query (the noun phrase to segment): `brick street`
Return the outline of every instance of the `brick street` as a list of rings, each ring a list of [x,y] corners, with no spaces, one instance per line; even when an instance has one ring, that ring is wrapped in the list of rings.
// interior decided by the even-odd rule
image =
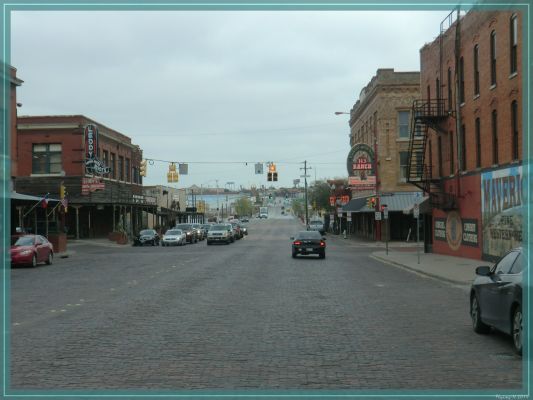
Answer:
[[[67,259],[56,259],[53,265],[34,268],[13,268],[11,274],[10,389],[327,389],[488,389],[521,388],[523,362],[513,354],[510,338],[499,334],[480,336],[472,331],[468,310],[468,289],[425,278],[369,258],[371,247],[354,248],[338,237],[328,236],[327,259],[291,259],[289,237],[302,227],[296,219],[253,220],[249,225],[250,235],[233,244],[206,246],[205,242],[179,247],[108,248],[90,245],[77,246],[75,255]]]

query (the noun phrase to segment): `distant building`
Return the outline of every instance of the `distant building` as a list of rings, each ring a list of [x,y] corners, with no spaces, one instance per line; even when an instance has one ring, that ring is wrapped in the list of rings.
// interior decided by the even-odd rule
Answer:
[[[82,115],[70,116],[19,116],[17,126],[17,147],[18,165],[15,185],[17,192],[43,197],[47,194],[52,198],[59,199],[61,184],[66,188],[68,202],[67,213],[63,215],[51,215],[52,229],[61,229],[60,225],[65,225],[69,235],[82,238],[105,237],[111,232],[121,228],[131,234],[141,226],[142,211],[154,211],[156,207],[155,199],[144,195],[140,173],[141,149],[132,143],[129,137]],[[22,220],[23,225],[37,232],[45,233],[43,214],[28,214]],[[89,145],[86,127],[91,124],[98,127],[98,141]],[[100,161],[100,166],[108,167],[100,171],[89,167],[96,164],[88,156],[89,146],[95,145],[94,158]],[[18,211],[24,216],[26,209]]]
[[[457,12],[452,13],[438,38],[420,49],[422,97],[413,107],[416,118],[411,130],[411,150],[409,159],[408,180],[430,194],[430,202],[433,209],[430,223],[432,235],[427,235],[428,245],[437,253],[493,260],[511,248],[521,244],[522,234],[523,175],[522,164],[523,144],[522,109],[522,14],[514,11],[480,11],[474,9],[459,18]]]
[[[144,186],[143,191],[144,195],[155,199],[155,203],[157,207],[155,214],[152,209],[143,213],[143,227],[152,228],[158,228],[165,230],[173,226],[177,223],[185,220],[186,212],[186,204],[187,200],[186,189],[180,189],[172,187],[159,185],[153,186]]]
[[[406,173],[409,150],[411,111],[413,101],[420,97],[420,73],[415,71],[411,72],[399,72],[392,69],[378,69],[376,74],[361,91],[359,98],[350,112],[350,143],[351,149],[347,163],[352,200],[342,208],[344,214],[340,229],[345,230],[348,213],[352,219],[348,229],[355,236],[384,241],[383,228],[385,221],[375,221],[375,208],[366,206],[368,197],[376,197],[376,207],[386,204],[389,212],[388,216],[391,227],[389,237],[394,240],[406,240],[411,230],[411,238],[416,237],[416,223],[411,216],[407,216],[402,212],[413,202],[415,197],[420,190],[408,182]],[[377,174],[374,162],[377,157]]]

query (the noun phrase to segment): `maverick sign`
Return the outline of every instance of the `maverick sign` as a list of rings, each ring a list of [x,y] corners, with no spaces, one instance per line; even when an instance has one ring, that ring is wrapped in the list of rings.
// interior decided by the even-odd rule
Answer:
[[[87,174],[100,175],[105,175],[110,172],[110,168],[104,165],[102,161],[97,158],[98,140],[98,129],[96,125],[92,124],[87,124],[84,130],[85,144],[85,166]]]
[[[376,186],[376,182],[374,160],[374,153],[371,147],[365,144],[357,144],[353,146],[348,155],[347,162],[347,167],[349,178],[349,185],[353,190],[364,191],[375,190]]]

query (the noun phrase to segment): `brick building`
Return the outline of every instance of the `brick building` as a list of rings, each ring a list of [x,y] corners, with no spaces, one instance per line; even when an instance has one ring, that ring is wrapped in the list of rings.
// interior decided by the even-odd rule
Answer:
[[[385,221],[375,221],[375,208],[366,207],[367,198],[375,196],[377,201],[376,208],[381,204],[386,204],[389,211],[389,238],[396,240],[406,240],[411,229],[411,238],[416,237],[416,224],[412,217],[402,212],[413,203],[420,190],[408,182],[406,173],[409,145],[412,102],[420,97],[420,72],[398,72],[393,69],[378,69],[376,74],[361,92],[359,98],[350,112],[350,140],[351,150],[347,164],[352,195],[352,201],[343,207],[344,220],[351,214],[351,223],[349,229],[353,235],[378,240],[384,239],[381,234],[385,227]],[[375,170],[374,156],[377,160],[377,174]],[[359,171],[356,165],[363,165]],[[341,221],[343,228],[346,221]]]
[[[154,210],[156,200],[143,195],[140,167],[142,152],[140,148],[132,143],[130,138],[118,132],[81,115],[70,116],[18,116],[17,133],[17,154],[19,162],[16,180],[16,188],[18,192],[32,194],[41,197],[48,193],[50,197],[59,198],[61,183],[67,189],[68,211],[64,216],[64,222],[57,215],[52,220],[52,229],[60,230],[63,223],[68,230],[69,235],[79,237],[103,237],[121,228],[130,233],[134,232],[141,227],[142,210]],[[44,232],[44,221],[34,214],[29,220],[22,219],[22,223],[38,232]],[[91,144],[95,143],[94,156],[105,168],[99,171],[95,169],[89,170],[89,159],[87,155]],[[92,125],[98,128],[98,139],[89,144],[87,126]],[[26,210],[19,210],[22,216]]]
[[[439,38],[421,48],[421,84],[422,98],[413,104],[413,112],[417,117],[412,125],[408,179],[429,193],[432,206],[432,235],[428,237],[435,252],[491,260],[503,254],[506,250],[521,244],[522,226],[522,104],[522,14],[512,11],[486,11],[472,10],[463,15],[454,10],[443,22]]]

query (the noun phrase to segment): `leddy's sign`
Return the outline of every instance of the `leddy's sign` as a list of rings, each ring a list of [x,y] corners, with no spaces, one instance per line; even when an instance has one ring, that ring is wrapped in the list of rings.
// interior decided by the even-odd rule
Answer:
[[[86,172],[90,174],[97,175],[105,175],[110,172],[110,168],[104,165],[102,161],[97,158],[98,140],[98,127],[94,124],[87,124],[84,130],[85,144],[85,164]]]
[[[374,153],[371,147],[365,144],[357,144],[353,146],[348,155],[347,162],[347,168],[349,177],[348,179],[349,185],[353,190],[364,191],[374,190],[376,184],[374,162]]]

